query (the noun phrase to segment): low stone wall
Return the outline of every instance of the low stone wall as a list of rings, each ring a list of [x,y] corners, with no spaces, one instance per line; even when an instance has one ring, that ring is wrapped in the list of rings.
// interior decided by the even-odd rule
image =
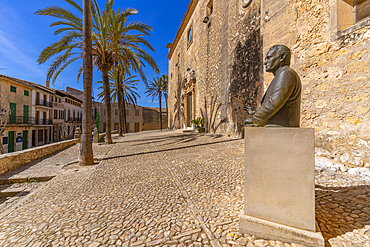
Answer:
[[[66,148],[78,143],[79,139],[72,139],[74,140],[69,140],[51,144],[28,149],[12,153],[8,153],[6,154],[0,155],[0,175],[6,172],[20,167],[26,164],[35,160],[39,159]]]
[[[99,142],[103,142],[105,139],[106,133],[100,133],[99,136]],[[118,130],[113,130],[115,131],[111,131],[111,135],[116,134],[118,134]]]

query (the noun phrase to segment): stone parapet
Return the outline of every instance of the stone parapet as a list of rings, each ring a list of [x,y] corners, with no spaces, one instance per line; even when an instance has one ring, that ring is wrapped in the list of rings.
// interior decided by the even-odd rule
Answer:
[[[12,153],[0,155],[0,175],[6,172],[20,167],[35,160],[39,159],[59,151],[75,144],[78,143],[78,139],[72,139],[74,140],[69,140],[51,144],[28,149]]]

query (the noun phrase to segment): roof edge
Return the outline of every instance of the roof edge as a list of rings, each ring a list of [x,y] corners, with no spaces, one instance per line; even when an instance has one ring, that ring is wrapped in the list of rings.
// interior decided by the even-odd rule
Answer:
[[[167,57],[169,59],[171,59],[175,49],[180,39],[180,38],[184,31],[192,15],[199,0],[191,0],[191,1],[184,16],[178,31],[175,37],[174,41],[171,46],[169,50],[169,53]]]

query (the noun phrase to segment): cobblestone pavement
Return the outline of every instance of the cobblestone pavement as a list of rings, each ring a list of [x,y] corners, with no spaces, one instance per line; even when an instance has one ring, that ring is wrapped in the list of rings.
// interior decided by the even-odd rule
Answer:
[[[57,153],[46,157],[45,158],[34,161],[18,169],[0,175],[0,179],[15,179],[31,177],[46,177],[55,176],[67,170],[69,165],[78,162],[79,152],[80,148],[80,144],[76,144]],[[101,160],[110,150],[114,146],[94,144],[93,145],[94,159]]]
[[[296,247],[301,245],[261,239],[238,233],[238,216],[243,209],[244,145],[243,141],[221,136],[168,131],[158,132],[153,131],[134,134],[118,139],[116,145],[107,145],[111,149],[99,165],[61,173],[45,184],[19,206],[0,219],[0,246],[179,246],[249,246],[259,246]],[[317,184],[316,205],[317,220],[321,227],[328,246],[370,246],[369,182],[360,175],[350,175],[345,171],[334,171],[321,166],[317,169]]]
[[[77,171],[82,168],[77,165],[80,144],[76,144],[51,156],[46,157],[32,162],[20,168],[0,175],[2,181],[7,180],[13,182],[10,184],[6,184],[0,185],[0,213],[3,213],[10,208],[14,206],[25,197],[41,187],[45,183],[42,181],[47,181],[61,173],[68,173]],[[93,144],[94,159],[101,160],[113,147],[113,145],[107,145]],[[118,137],[113,136],[114,139]],[[15,196],[11,195],[17,193]]]

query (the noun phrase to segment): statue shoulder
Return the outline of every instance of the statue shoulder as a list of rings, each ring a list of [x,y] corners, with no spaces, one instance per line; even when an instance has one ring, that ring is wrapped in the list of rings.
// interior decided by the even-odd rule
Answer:
[[[282,78],[288,78],[293,80],[296,79],[294,80],[299,80],[299,77],[296,71],[290,67],[289,66],[285,66],[281,71],[278,76]]]

